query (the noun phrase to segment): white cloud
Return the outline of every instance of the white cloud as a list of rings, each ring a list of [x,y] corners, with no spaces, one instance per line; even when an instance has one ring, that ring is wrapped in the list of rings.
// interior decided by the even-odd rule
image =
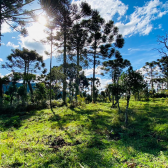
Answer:
[[[84,72],[85,76],[89,76],[93,74],[93,69],[85,69]]]
[[[162,28],[162,24],[159,24],[158,27],[157,27],[153,29],[158,29],[165,30],[163,29]]]
[[[148,73],[150,72],[150,69],[149,70],[142,67],[143,68],[141,68],[136,71],[139,71],[142,75],[146,76],[147,74]],[[153,73],[157,73],[157,77],[158,75],[161,76],[161,71],[159,67],[160,66],[155,66]],[[149,76],[148,78],[150,78]],[[148,66],[147,67],[148,69]],[[149,72],[148,72],[148,71],[149,71]]]
[[[142,7],[135,7],[135,11],[131,14],[129,18],[129,22],[125,24],[121,22],[116,23],[116,26],[118,26],[120,31],[123,35],[124,36],[131,36],[135,34],[146,35],[147,35],[151,32],[153,28],[152,21],[157,19],[168,13],[168,6],[167,6],[158,0],[152,0],[148,2]]]
[[[12,31],[10,26],[5,22],[3,24],[2,22],[2,27],[1,32],[2,34],[6,33],[10,33]]]
[[[109,20],[113,19],[114,15],[115,17],[117,13],[120,16],[116,19],[119,20],[125,17],[124,21],[120,21],[115,24],[119,29],[120,33],[124,36],[128,36],[129,37],[136,34],[144,35],[148,35],[152,30],[155,27],[152,25],[152,21],[160,18],[168,13],[168,2],[164,3],[159,0],[151,0],[145,3],[145,5],[141,7],[136,6],[134,12],[130,15],[126,15],[126,13],[128,9],[128,5],[124,4],[121,0],[91,0],[86,0],[84,1],[89,3],[93,9],[97,9],[105,20]],[[71,2],[75,3],[79,3],[78,4],[84,0],[74,0]]]
[[[111,20],[113,17],[118,15],[118,19],[119,21],[121,17],[124,18],[125,16],[126,21],[122,22],[120,21],[116,23],[116,26],[118,26],[121,34],[123,34],[123,36],[131,36],[135,34],[146,35],[147,35],[152,31],[153,27],[151,21],[161,17],[161,16],[165,15],[168,11],[168,5],[164,4],[158,0],[153,0],[149,1],[142,7],[135,7],[135,10],[130,16],[126,15],[126,13],[128,9],[128,5],[124,4],[121,0],[95,0],[89,1],[91,0],[84,0],[90,4],[92,8],[99,10],[101,15],[106,19],[104,20]],[[41,56],[42,54],[44,59],[48,59],[50,57],[45,54],[47,50],[50,54],[50,44],[45,45],[39,42],[42,40],[46,40],[47,34],[43,31],[47,29],[46,28],[46,27],[38,23],[33,23],[27,27],[28,32],[28,36],[27,37],[19,36],[20,40],[20,44],[22,48],[23,47],[33,50],[36,50]],[[88,75],[92,75],[92,71],[91,69],[84,72]],[[79,4],[83,0],[73,0],[72,3],[76,3]],[[53,49],[54,50],[57,48]]]
[[[99,91],[105,90],[105,86],[110,83],[112,83],[112,79],[103,79],[99,77],[98,78],[101,84],[98,88]],[[93,69],[92,68],[90,69],[85,69],[84,72],[85,76],[89,77],[87,76],[93,76]],[[100,77],[100,75],[103,71],[101,69],[102,66],[97,66],[95,70],[96,71],[96,75],[99,75]]]
[[[93,74],[93,69],[91,68],[92,69],[87,69],[83,70],[84,72],[85,76],[89,76]],[[97,66],[95,70],[95,73],[98,75],[102,74],[100,73],[103,72],[101,69],[102,66]]]
[[[143,68],[141,68],[137,70],[136,71],[140,72],[143,76],[149,87],[151,87],[151,82],[150,84],[151,77],[146,73],[150,73],[150,69],[149,71],[146,69],[142,67]],[[154,69],[153,73],[154,77],[152,78],[163,78],[162,73],[159,67],[160,66],[156,66]],[[158,88],[157,89],[158,83],[156,82],[152,83],[154,84],[154,89],[157,90]],[[163,89],[165,88],[164,86]]]
[[[147,47],[142,45],[140,48],[128,48],[128,51],[132,53],[134,52],[145,51],[150,51],[154,48],[147,46],[149,47],[145,48]]]
[[[160,12],[158,16],[158,17],[162,17],[164,15],[168,13],[168,11],[163,11],[165,12]]]
[[[0,58],[0,62],[3,62],[3,60],[4,59]]]
[[[162,24],[159,24],[158,27],[158,29],[161,29],[162,28]]]
[[[14,39],[17,37],[12,37]]]
[[[125,5],[122,1],[118,0],[86,0],[84,1],[88,3],[89,4],[90,4],[93,9],[97,9],[100,13],[103,18],[108,21],[112,19],[115,14],[118,14],[119,15],[118,20],[121,19],[122,16],[124,16],[128,8],[128,5]],[[85,0],[73,0],[72,3],[76,3],[78,4],[83,1]]]
[[[98,87],[99,91],[99,92],[103,90],[105,90],[105,88],[107,85],[108,84],[112,83],[112,79],[105,79],[99,78],[101,85]]]
[[[14,48],[18,48],[19,46],[20,45],[16,45],[11,42],[8,42],[6,46],[13,47]]]

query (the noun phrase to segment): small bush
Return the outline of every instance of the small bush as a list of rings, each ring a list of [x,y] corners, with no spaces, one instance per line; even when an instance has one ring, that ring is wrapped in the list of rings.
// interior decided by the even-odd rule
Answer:
[[[84,107],[86,105],[85,102],[85,98],[80,96],[81,95],[77,95],[77,103],[78,101],[77,105],[80,106]]]
[[[88,94],[85,100],[88,105],[90,102],[92,102],[92,99],[91,95]]]
[[[75,101],[74,99],[73,101],[70,102],[72,103],[68,103],[68,107],[70,108],[74,108],[81,105],[80,104],[80,103]]]
[[[62,107],[63,106],[63,102],[62,99],[58,99],[60,100],[51,100],[51,106],[54,107]],[[50,108],[50,101],[48,101],[50,100],[46,101],[46,104],[47,108]]]

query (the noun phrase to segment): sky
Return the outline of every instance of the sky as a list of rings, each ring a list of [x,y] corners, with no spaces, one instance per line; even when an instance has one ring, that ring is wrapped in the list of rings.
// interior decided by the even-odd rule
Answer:
[[[161,57],[156,49],[157,48],[161,48],[162,46],[158,44],[157,40],[158,36],[165,35],[168,29],[168,23],[167,25],[168,17],[168,1],[164,0],[105,0],[84,0],[89,3],[93,9],[97,9],[101,15],[106,21],[113,20],[115,24],[119,29],[120,34],[122,34],[125,40],[125,43],[123,48],[119,50],[124,59],[128,59],[132,65],[135,70],[141,69],[145,64],[145,62],[149,62],[154,61]],[[0,48],[0,65],[6,62],[6,57],[11,54],[11,49],[21,49],[24,47],[32,50],[36,50],[40,55],[42,55],[47,68],[49,69],[49,57],[45,55],[44,51],[50,51],[50,44],[46,45],[43,44],[39,41],[45,39],[47,35],[43,32],[47,28],[41,23],[33,23],[26,26],[29,34],[25,37],[22,36],[17,32],[13,30],[4,22],[2,25],[2,44]],[[96,69],[97,72],[96,77],[100,78],[101,85],[100,90],[104,88],[106,84],[111,83],[111,77],[107,76],[103,77],[99,75],[101,71],[99,65]],[[53,54],[53,65],[57,65],[62,63],[62,59],[57,59],[58,54]],[[87,77],[91,77],[93,72],[91,65],[89,68],[84,70]],[[27,7],[29,9],[33,8],[34,9],[39,8],[39,5],[36,0],[35,2]],[[0,68],[0,75],[3,76],[11,72],[7,70]],[[73,3],[80,3],[82,0],[72,0]]]

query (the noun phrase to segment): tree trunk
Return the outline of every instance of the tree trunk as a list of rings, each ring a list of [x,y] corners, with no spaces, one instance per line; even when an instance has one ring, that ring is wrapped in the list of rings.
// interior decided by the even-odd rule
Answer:
[[[0,104],[1,108],[2,106],[3,100],[2,102],[3,96],[3,88],[2,79],[0,77]]]
[[[152,72],[153,70],[151,66],[151,89],[153,89],[153,76]]]
[[[93,84],[91,79],[91,97],[93,97]]]
[[[79,95],[79,47],[77,47],[77,73],[76,86],[76,102],[77,100],[77,95]]]
[[[119,114],[121,111],[120,110],[119,99],[118,100],[118,104]]]
[[[0,47],[1,45],[1,39],[2,33],[1,35],[2,24],[1,26],[2,22],[2,15],[1,10],[2,12],[2,8],[1,4],[2,6],[2,1],[0,1]]]
[[[29,80],[28,82],[27,82],[30,90],[31,96],[31,100],[33,103],[33,91],[32,86]]]
[[[53,41],[52,32],[52,27],[51,30],[51,49],[50,62],[50,107],[52,111],[52,105],[51,98],[52,100],[51,93],[51,78],[52,74],[51,74],[52,60],[52,44],[53,46],[52,42],[53,43],[52,39]]]
[[[66,25],[64,28],[64,56],[63,60],[64,72],[65,78],[63,80],[63,101],[65,105],[66,103],[66,38],[67,40],[66,35],[67,35],[66,30]]]
[[[94,99],[96,99],[95,94],[95,66],[96,62],[95,53],[94,55],[94,61],[93,74],[93,102],[94,104],[96,100]]]
[[[125,124],[127,127],[128,121],[128,110],[130,98],[130,92],[127,96],[127,104],[125,114]]]
[[[140,101],[140,95],[138,90],[138,101]]]
[[[10,96],[10,106],[12,106],[13,96]]]
[[[69,95],[70,103],[72,103],[72,80],[70,78],[69,89]]]
[[[114,108],[114,95],[112,95],[112,108]]]
[[[96,59],[96,50],[97,46],[96,48],[97,43],[96,40],[96,36],[95,34],[95,39],[94,52],[94,57],[93,70],[93,103],[97,102],[96,101],[95,88],[95,73]]]
[[[120,112],[119,99],[120,99],[119,94],[119,93],[118,89],[119,91],[118,87],[119,79],[117,79],[117,96],[116,94],[117,98],[117,102],[119,111],[120,114]]]
[[[3,93],[2,89],[3,89],[2,79],[0,77],[0,98],[3,98]]]
[[[111,101],[111,95],[109,90],[108,95],[110,103]]]

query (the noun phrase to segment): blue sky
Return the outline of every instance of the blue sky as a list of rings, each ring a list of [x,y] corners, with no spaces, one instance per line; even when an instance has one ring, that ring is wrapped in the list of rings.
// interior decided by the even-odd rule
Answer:
[[[167,25],[168,17],[168,1],[164,0],[126,0],[86,0],[92,7],[100,11],[100,13],[105,20],[109,20],[110,19],[114,20],[115,25],[119,27],[119,31],[124,37],[125,41],[125,45],[120,51],[124,59],[130,60],[134,69],[138,69],[142,68],[147,61],[149,62],[160,58],[159,53],[153,48],[157,48],[162,47],[157,44],[157,35],[164,35],[168,29],[168,23]],[[23,37],[18,33],[12,30],[9,26],[4,23],[2,26],[2,35],[3,33],[2,41],[2,45],[0,48],[0,65],[6,61],[6,57],[11,53],[11,49],[26,47],[27,48],[36,50],[39,54],[43,55],[47,67],[49,70],[49,59],[44,53],[45,49],[49,51],[50,47],[49,45],[44,45],[39,42],[41,39],[45,39],[46,35],[43,31],[45,27],[37,23],[26,26],[29,33],[28,37]],[[97,75],[101,80],[102,85],[101,88],[111,81],[110,77],[102,77],[98,75],[101,69],[97,68]],[[0,68],[0,75],[2,76],[8,74],[10,71]],[[89,77],[92,73],[92,68],[85,70],[86,75]],[[54,57],[53,58],[53,65],[62,63]],[[36,8],[39,6],[35,3],[28,7],[31,8]],[[79,0],[72,0],[76,3],[82,2]]]

